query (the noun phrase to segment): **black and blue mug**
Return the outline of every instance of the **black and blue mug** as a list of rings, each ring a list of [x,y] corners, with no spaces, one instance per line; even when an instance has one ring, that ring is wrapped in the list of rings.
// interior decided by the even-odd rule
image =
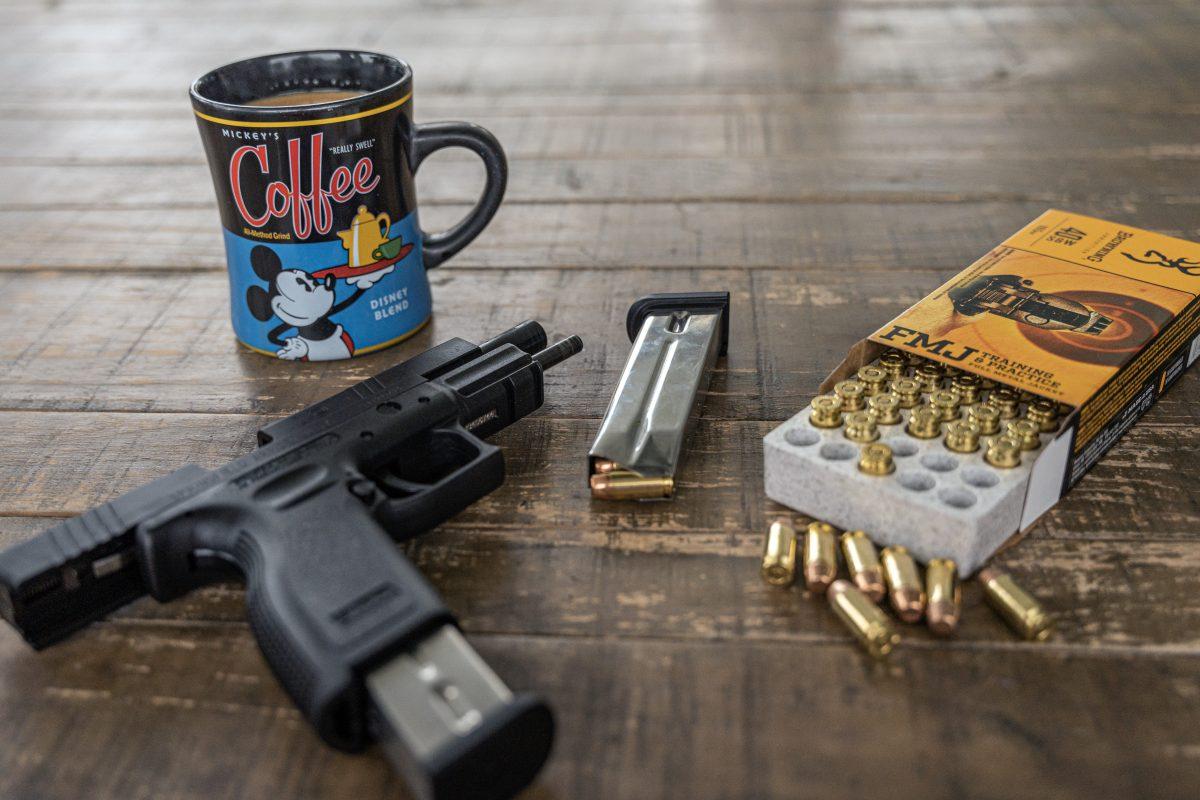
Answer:
[[[469,123],[449,122],[413,125],[412,69],[394,57],[369,52],[328,50],[262,56],[219,67],[196,80],[189,92],[214,181],[222,223],[230,281],[233,328],[238,339],[252,350],[290,360],[332,360],[360,355],[395,344],[421,329],[432,315],[432,301],[426,273],[472,242],[492,218],[504,194],[508,169],[503,150],[490,132]],[[444,233],[428,234],[419,225],[413,175],[427,155],[446,147],[464,147],[478,154],[486,167],[486,186],[476,206],[462,221]]]

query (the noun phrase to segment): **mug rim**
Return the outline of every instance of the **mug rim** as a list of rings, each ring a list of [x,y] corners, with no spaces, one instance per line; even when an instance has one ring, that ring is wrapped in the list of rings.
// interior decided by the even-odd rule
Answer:
[[[398,96],[397,106],[408,100],[411,93],[412,68],[406,61],[387,54],[367,50],[330,48],[292,51],[255,56],[227,63],[207,71],[192,82],[189,93],[195,112],[211,112],[232,117],[229,122],[254,121],[303,122],[325,117],[331,113],[365,109],[384,110],[378,105]],[[313,104],[270,106],[256,106],[214,99],[204,93],[203,84],[213,81],[223,72],[246,68],[274,60],[282,60],[304,57],[351,57],[363,59],[376,59],[400,70],[397,78],[354,97]]]

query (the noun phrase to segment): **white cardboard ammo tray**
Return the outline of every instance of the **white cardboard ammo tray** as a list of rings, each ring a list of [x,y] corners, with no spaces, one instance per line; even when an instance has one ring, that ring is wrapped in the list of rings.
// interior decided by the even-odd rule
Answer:
[[[1058,501],[1200,354],[1200,244],[1051,209],[855,347],[820,387],[825,392],[891,347],[1072,407],[1055,432],[1042,435],[1039,449],[1023,453],[1021,466],[1002,470],[984,462],[983,451],[963,455],[947,449],[942,438],[920,440],[903,432],[908,410],[899,425],[880,425],[880,442],[892,446],[896,469],[888,476],[868,476],[857,469],[860,445],[844,437],[844,427],[827,429],[811,426],[807,407],[764,437],[765,489],[771,499],[844,529],[862,529],[880,545],[905,545],[922,562],[938,556],[954,558],[963,576],[973,573],[1004,543],[1027,528]]]

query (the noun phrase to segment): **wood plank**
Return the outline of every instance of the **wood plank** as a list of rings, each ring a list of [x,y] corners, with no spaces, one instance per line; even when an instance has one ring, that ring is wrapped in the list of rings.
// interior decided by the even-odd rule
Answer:
[[[798,790],[824,796],[843,792],[849,780],[856,794],[980,798],[1004,796],[1015,786],[1038,786],[1042,797],[1083,798],[1107,795],[1188,797],[1200,774],[1195,753],[1197,659],[1190,657],[1132,658],[1099,654],[1084,657],[1045,647],[972,651],[950,645],[905,653],[888,668],[874,668],[852,647],[761,643],[739,645],[735,657],[725,643],[506,636],[473,637],[481,653],[513,686],[541,690],[558,712],[558,746],[531,797],[794,797]],[[0,791],[9,796],[70,796],[84,784],[97,796],[236,798],[285,794],[289,797],[396,797],[397,786],[377,750],[355,759],[324,750],[271,679],[246,630],[158,625],[141,631],[102,626],[35,657],[8,630],[0,634],[0,702],[10,713],[9,747],[0,750]],[[917,768],[875,769],[879,765],[921,765]]]
[[[1138,157],[1105,161],[1102,171],[1089,159],[1061,158],[1052,165],[1035,156],[994,159],[969,156],[916,158],[881,153],[871,155],[725,159],[634,159],[607,161],[564,159],[528,159],[511,162],[507,202],[550,204],[611,201],[664,202],[710,201],[835,203],[1013,201],[1074,205],[1101,202],[1136,204],[1147,199],[1186,202],[1200,201],[1200,159],[1175,155],[1148,162]],[[99,165],[63,165],[50,170],[40,166],[0,165],[0,183],[10,188],[0,202],[0,210],[111,208],[158,212],[164,208],[215,208],[208,168],[200,164],[167,165],[107,164]],[[482,166],[465,161],[432,162],[417,180],[422,204],[473,203],[482,185]]]
[[[888,7],[833,13],[832,6],[795,13],[782,6],[739,20],[733,7],[699,16],[715,34],[711,40],[580,41],[576,28],[566,27],[567,41],[522,41],[481,47],[469,37],[426,38],[396,22],[400,36],[384,40],[377,20],[363,20],[356,40],[373,46],[392,41],[412,61],[425,86],[441,90],[468,87],[496,91],[537,88],[637,91],[643,87],[684,89],[698,85],[855,88],[869,86],[979,88],[1022,82],[1109,83],[1170,97],[1188,93],[1184,77],[1194,71],[1198,58],[1185,31],[1195,17],[1181,5],[1045,7],[1035,14],[1021,7],[943,8]],[[140,42],[136,70],[111,57],[112,47],[102,42],[64,58],[55,47],[22,52],[19,31],[0,59],[0,72],[22,76],[21,82],[0,87],[1,95],[12,98],[47,92],[69,98],[73,87],[90,84],[114,95],[127,95],[153,88],[184,87],[206,68],[245,55],[246,47],[223,42],[237,33],[226,28],[220,38],[202,34],[168,36]],[[273,48],[271,28],[256,28],[255,50],[310,46],[330,41],[320,20],[304,25],[297,20]],[[481,37],[505,27],[545,27],[518,19],[505,26],[491,16],[473,21]],[[1153,47],[1158,58],[1147,58],[1143,49]],[[460,31],[473,26],[464,19]]]
[[[8,351],[0,357],[0,409],[252,413],[280,415],[298,410],[454,335],[478,342],[527,317],[541,320],[552,336],[579,334],[585,339],[585,352],[548,374],[546,413],[557,416],[598,419],[614,389],[630,347],[623,326],[629,304],[642,295],[699,286],[732,291],[731,356],[719,367],[704,414],[711,419],[783,420],[800,410],[854,343],[912,304],[954,272],[892,269],[863,275],[852,271],[722,270],[457,270],[448,266],[433,272],[435,316],[431,325],[400,346],[343,363],[293,364],[244,351],[234,342],[228,322],[226,280],[220,273],[60,274],[44,272],[0,274],[0,294],[8,301]],[[1153,418],[1165,424],[1196,425],[1200,419],[1192,401],[1197,379],[1188,374],[1156,407]]]
[[[1193,114],[1151,113],[1114,115],[1110,109],[1092,111],[1063,108],[1018,112],[976,100],[976,105],[939,114],[902,109],[857,108],[853,104],[825,102],[791,110],[727,108],[689,109],[663,115],[657,111],[612,109],[606,114],[568,114],[560,110],[537,111],[480,110],[469,117],[489,129],[503,142],[511,159],[737,158],[810,156],[869,157],[884,150],[894,157],[964,161],[1011,158],[1127,160],[1197,159],[1200,149],[1189,134]],[[184,104],[174,104],[168,117],[121,118],[121,125],[99,126],[90,117],[60,118],[50,124],[40,116],[15,113],[0,120],[0,165],[202,165],[206,161],[194,120]],[[438,161],[468,161],[475,156],[461,150],[448,150]],[[436,118],[421,103],[418,121]],[[468,112],[455,108],[454,116],[467,116]],[[1069,139],[1060,135],[1063,130],[1073,131]]]
[[[457,518],[454,525],[522,533],[536,541],[650,550],[664,549],[688,552],[756,552],[768,522],[781,508],[764,500],[760,438],[773,427],[773,423],[703,420],[690,439],[687,464],[677,477],[678,496],[674,502],[649,504],[591,501],[585,485],[585,454],[598,425],[594,419],[563,419],[542,415],[527,419],[497,437],[496,442],[507,449],[508,483]],[[213,468],[249,451],[262,418],[246,415],[0,412],[0,428],[9,432],[4,468],[0,475],[0,515],[75,515],[190,462]],[[1200,511],[1189,498],[1197,454],[1187,445],[1193,426],[1155,423],[1156,409],[1122,439],[1046,520],[1046,535],[1063,538],[1172,540],[1190,538],[1196,529]]]
[[[720,537],[682,530],[670,536],[594,526],[577,538],[556,529],[540,531],[483,525],[469,513],[403,547],[468,629],[475,633],[770,641],[823,644],[845,641],[845,631],[831,614],[823,597],[765,586],[757,575],[762,533],[750,529]],[[1155,654],[1200,653],[1200,544],[1178,530],[1173,540],[1141,538],[1051,539],[1044,523],[996,559],[1041,601],[1057,622],[1053,648]],[[144,598],[112,616],[114,622],[134,625],[149,621],[242,625],[246,619],[242,586],[230,582],[197,590],[166,605]],[[1015,644],[1017,640],[985,603],[977,581],[965,582],[963,621],[956,641],[966,646]],[[0,543],[7,544],[32,536],[57,521],[47,517],[0,517]],[[906,649],[936,646],[923,626],[899,625]],[[1080,503],[1071,497],[1053,518],[1078,523]],[[1077,536],[1113,536],[1110,532],[1076,531]]]
[[[1074,113],[1084,115],[1111,114],[1116,120],[1142,115],[1191,118],[1200,115],[1200,102],[1189,96],[1172,97],[1167,103],[1162,95],[1145,91],[1134,95],[1114,85],[1062,86],[1053,84],[1007,85],[981,92],[969,89],[876,87],[850,92],[819,86],[782,90],[769,87],[727,88],[705,85],[667,92],[647,86],[637,93],[563,88],[504,92],[474,91],[468,87],[418,92],[416,104],[417,121],[451,118],[482,119],[534,118],[547,123],[561,117],[606,117],[639,116],[648,121],[677,116],[700,116],[721,112],[748,118],[772,114],[803,114],[812,121],[845,115],[905,115],[919,107],[922,116],[952,121],[956,118],[992,113],[1031,122],[1040,114]],[[155,89],[133,95],[111,95],[101,87],[59,87],[70,94],[68,103],[62,97],[39,95],[6,98],[0,95],[0,112],[5,120],[77,123],[103,116],[129,124],[158,120],[189,126],[190,105],[178,90]],[[1045,146],[1057,145],[1057,138],[1038,142]],[[41,136],[53,131],[52,125],[43,125]],[[1159,129],[1154,136],[1172,135]]]
[[[928,203],[669,203],[525,204],[507,201],[479,239],[451,261],[450,269],[533,267],[568,269],[606,269],[787,268],[805,273],[851,269],[873,282],[882,279],[880,271],[959,271],[1048,208],[1046,202],[965,202],[939,205],[935,212]],[[151,225],[141,212],[103,208],[0,212],[0,238],[10,245],[0,255],[0,271],[26,272],[33,269],[100,271],[225,270],[225,254],[216,213],[208,209],[162,209],[154,211]],[[1071,205],[1071,210],[1138,225],[1177,237],[1200,241],[1200,214],[1195,203],[1130,202],[1112,198]],[[421,222],[430,230],[444,229],[470,211],[467,205],[448,205],[423,208]]]

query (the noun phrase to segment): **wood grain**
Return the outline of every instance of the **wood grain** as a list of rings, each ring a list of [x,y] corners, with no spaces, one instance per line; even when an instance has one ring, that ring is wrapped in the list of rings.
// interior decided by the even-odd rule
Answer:
[[[1200,158],[1169,156],[1149,163],[1138,159],[1112,160],[1101,171],[1087,158],[1071,157],[1055,158],[1052,170],[1045,160],[1034,155],[1001,160],[969,156],[962,159],[892,155],[884,152],[852,158],[821,156],[727,159],[626,159],[610,161],[567,159],[527,159],[511,163],[507,198],[514,202],[548,204],[609,202],[637,198],[642,202],[732,201],[749,202],[915,202],[918,194],[927,202],[1018,201],[1073,205],[1102,201],[1135,203],[1150,196],[1172,202],[1196,202],[1200,197]],[[208,168],[200,164],[131,164],[85,166],[68,164],[50,170],[32,165],[0,165],[0,183],[10,188],[0,202],[0,211],[107,208],[153,211],[163,208],[211,208],[215,210]],[[422,204],[473,203],[482,185],[482,167],[472,162],[431,162],[417,181]]]
[[[852,269],[876,282],[880,271],[958,271],[1048,208],[1046,201],[932,203],[918,197],[912,202],[789,203],[785,202],[616,202],[553,205],[507,202],[476,242],[454,258],[442,271],[523,267],[589,269],[785,268],[802,272]],[[220,271],[227,264],[215,209],[155,208],[152,225],[146,225],[145,212],[104,208],[0,211],[0,235],[10,246],[0,253],[0,272],[45,269],[103,272],[143,270]],[[1193,203],[1107,199],[1070,204],[1073,211],[1126,222],[1183,238],[1200,239],[1200,207]],[[429,230],[441,230],[468,213],[466,204],[422,207],[421,222]],[[63,231],[82,245],[63,247]]]
[[[1057,637],[1037,646],[1015,640],[968,582],[960,637],[941,642],[912,626],[888,666],[869,664],[820,600],[764,586],[756,575],[762,528],[784,510],[762,496],[761,436],[801,407],[849,346],[1051,205],[1200,240],[1200,150],[1196,148],[1200,14],[1190,2],[1085,0],[516,0],[512,3],[242,0],[0,0],[0,320],[0,547],[189,462],[215,467],[250,450],[255,430],[452,335],[477,340],[529,316],[584,338],[588,350],[549,373],[545,408],[498,436],[509,470],[505,486],[404,549],[444,596],[478,649],[513,688],[544,692],[558,714],[557,749],[528,799],[929,798],[1195,797],[1200,786],[1200,551],[1195,439],[1200,378],[1187,374],[1022,541],[997,557],[1056,617]],[[432,277],[435,322],[405,345],[346,363],[294,366],[240,351],[231,338],[219,221],[185,93],[190,80],[214,65],[255,53],[334,44],[396,53],[415,65],[417,121],[466,118],[494,129],[513,165],[505,207],[478,241]],[[39,655],[0,628],[0,798],[221,800],[405,797],[399,781],[377,750],[353,757],[323,747],[270,674],[244,621],[243,589],[221,583],[164,605],[144,598]],[[731,357],[717,370],[672,503],[590,502],[582,461],[630,346],[622,328],[627,305],[643,293],[728,287],[733,297]],[[468,155],[445,154],[420,170],[421,222],[438,230],[461,216],[478,193],[483,173]]]
[[[558,711],[558,751],[528,797],[793,797],[799,792],[828,795],[845,791],[978,798],[1005,796],[1014,785],[1037,786],[1042,797],[1087,798],[1155,786],[1155,796],[1186,798],[1199,775],[1194,753],[1196,658],[1176,656],[1135,659],[1098,653],[1082,656],[1046,648],[972,650],[947,648],[898,660],[889,668],[872,667],[856,650],[837,644],[739,643],[576,637],[484,636],[473,641],[510,684],[543,692]],[[103,625],[32,660],[10,631],[0,632],[0,668],[12,678],[0,685],[0,703],[13,711],[8,747],[0,751],[0,783],[14,796],[64,796],[84,783],[98,795],[212,798],[371,796],[397,796],[397,786],[377,751],[355,758],[323,749],[271,680],[247,632],[240,626],[215,629],[168,623],[138,630]],[[36,722],[46,714],[64,723],[53,735]],[[1124,696],[1120,710],[1096,700]],[[34,696],[13,688],[33,684],[42,688]]]

